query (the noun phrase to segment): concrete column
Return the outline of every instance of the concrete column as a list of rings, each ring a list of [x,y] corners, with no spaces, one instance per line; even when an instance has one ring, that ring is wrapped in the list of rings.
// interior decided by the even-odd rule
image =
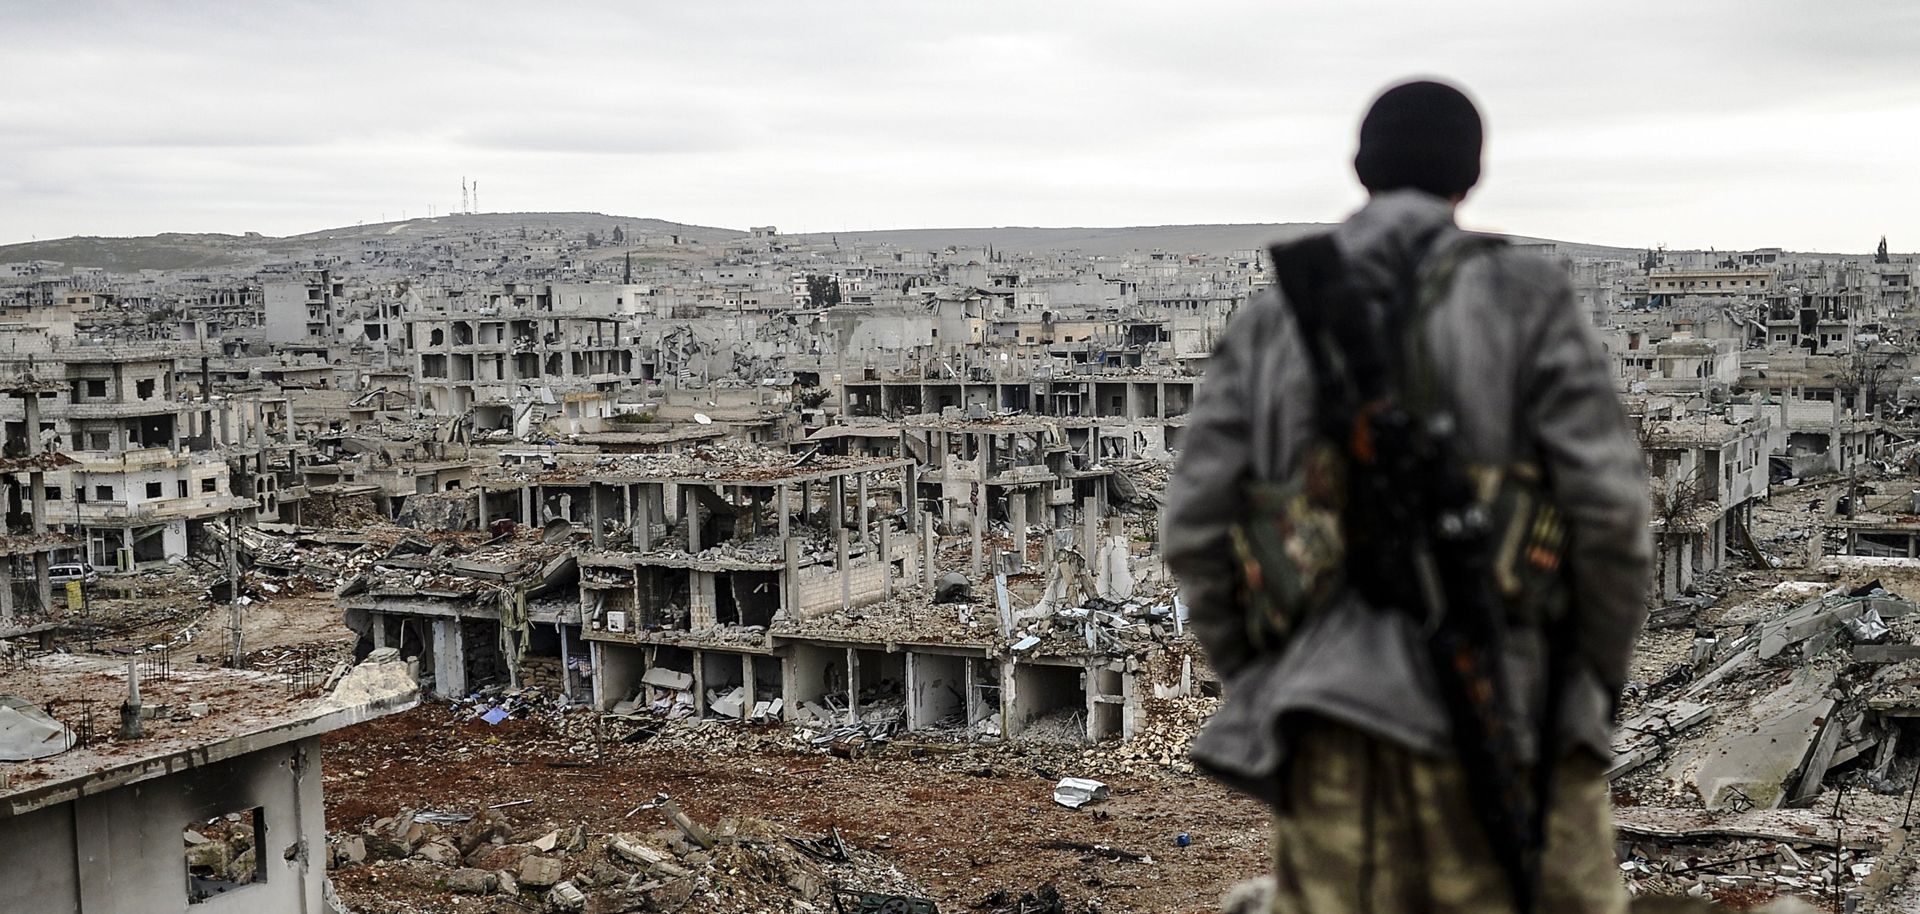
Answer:
[[[835,528],[844,528],[847,514],[845,504],[847,492],[845,476],[833,476],[829,484],[829,496],[832,502],[832,506],[829,516],[829,525]]]
[[[1090,566],[1099,547],[1099,514],[1096,495],[1082,500],[1081,508],[1083,532],[1082,537],[1083,553]]]
[[[607,695],[603,672],[603,653],[600,643],[595,641],[587,641],[590,667],[589,686],[594,699],[593,707],[597,710],[609,710],[615,698],[602,698]]]
[[[849,563],[850,555],[848,535],[846,527],[836,525],[836,572],[839,577],[843,608],[851,605],[851,577]]]
[[[781,667],[781,695],[784,700],[780,716],[783,721],[790,722],[798,719],[799,711],[798,702],[795,698],[799,693],[799,681],[798,664],[794,662],[782,662]]]
[[[753,710],[757,702],[757,694],[755,674],[755,657],[751,654],[741,654],[744,697],[741,716],[743,720],[751,718]]]
[[[796,618],[800,608],[800,591],[798,574],[800,567],[800,556],[799,541],[789,536],[783,542],[784,567],[781,573],[781,582],[783,598],[781,608],[775,617]]]
[[[869,525],[868,492],[868,473],[862,472],[857,474],[857,496],[858,502],[856,512],[859,535],[863,542],[869,541],[870,530]]]
[[[1021,573],[1024,569],[1028,542],[1027,525],[1027,510],[1028,492],[1021,489],[1010,489],[1008,497],[1013,531],[1013,541],[1014,557],[1009,573]]]
[[[860,677],[860,667],[858,653],[856,649],[849,647],[846,651],[846,662],[848,673],[847,696],[847,723],[855,723],[859,721],[859,706],[858,701]]]
[[[921,718],[919,703],[916,699],[919,677],[918,664],[919,654],[910,651],[904,655],[904,669],[905,729],[910,731],[921,729],[927,724]]]
[[[908,531],[918,531],[920,522],[920,511],[917,499],[917,465],[910,463],[903,468],[901,497],[900,502],[905,511],[905,521]],[[907,455],[903,447],[902,456]]]
[[[1001,683],[999,712],[1002,724],[1001,729],[1002,740],[1011,740],[1019,735],[1019,730],[1024,729],[1024,722],[1016,721],[1015,709],[1018,698],[1016,669],[1017,663],[1010,661],[999,663],[999,672]]]
[[[639,485],[634,536],[634,544],[643,551],[652,550],[652,527],[656,519],[656,496],[661,490],[657,485],[644,483]]]
[[[433,622],[433,650],[436,696],[443,698],[454,698],[463,696],[468,692],[464,664],[464,648],[462,632],[458,618],[435,618]]]
[[[573,697],[573,691],[571,686],[570,653],[569,637],[565,625],[560,623],[555,623],[555,628],[560,640],[560,651],[561,667],[560,674],[564,697],[571,701]]]
[[[935,571],[937,547],[937,533],[932,521],[923,519],[921,526],[922,540],[925,551],[925,559],[923,569],[924,585],[929,592],[933,589],[936,575]]]
[[[976,721],[987,715],[982,715],[979,711],[980,698],[977,683],[975,663],[972,657],[968,657],[963,660],[963,675],[962,680],[964,717],[966,726],[970,728]]]
[[[15,613],[12,589],[12,559],[7,557],[0,557],[0,627],[10,626],[14,622]],[[69,611],[74,611],[76,607],[69,607]]]
[[[594,549],[601,550],[605,548],[605,521],[602,508],[602,493],[599,485],[595,483],[589,483],[587,489],[589,505],[589,521],[591,529],[591,542]]]
[[[705,683],[705,651],[695,650],[692,652],[693,662],[693,684],[695,715],[699,718],[704,718],[708,712]]]
[[[533,485],[529,485],[521,487],[521,509],[522,521],[525,525],[537,527],[541,523],[535,511]]]
[[[697,496],[692,485],[681,485],[682,511],[687,523],[687,548],[690,553],[698,553],[700,549],[700,523]]]
[[[889,600],[893,597],[894,587],[894,574],[890,555],[891,525],[883,520],[875,533],[878,555],[883,586],[883,599]]]
[[[776,486],[775,500],[775,507],[778,518],[777,536],[784,541],[790,534],[790,523],[789,486],[785,485]]]
[[[983,540],[987,517],[987,488],[984,482],[978,482],[971,485],[973,513],[971,527],[970,575],[977,579],[983,572]]]

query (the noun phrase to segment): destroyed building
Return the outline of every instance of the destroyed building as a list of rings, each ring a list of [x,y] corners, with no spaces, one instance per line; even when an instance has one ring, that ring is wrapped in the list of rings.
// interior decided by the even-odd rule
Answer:
[[[1070,759],[1122,759],[1183,776],[1185,741],[1217,704],[1220,685],[1192,638],[1158,550],[1156,508],[1214,344],[1234,311],[1272,281],[1253,239],[1219,251],[1023,251],[645,225],[589,214],[464,214],[315,236],[309,244],[234,254],[235,267],[119,274],[44,261],[0,266],[8,484],[0,631],[17,656],[119,669],[85,650],[108,625],[76,618],[52,567],[83,559],[101,576],[79,598],[188,607],[144,636],[221,655],[247,619],[317,605],[340,650],[399,659],[438,708],[464,722],[551,713],[561,726],[639,740],[764,739],[846,757],[894,744],[972,751],[1060,748]],[[1616,748],[1622,878],[1643,891],[1826,888],[1870,896],[1869,873],[1897,870],[1897,819],[1876,803],[1920,768],[1910,721],[1915,584],[1902,569],[1920,553],[1920,377],[1905,352],[1920,335],[1911,262],[1778,251],[1623,251],[1542,242],[1526,246],[1569,270],[1648,456],[1659,577]],[[411,812],[343,838],[405,845],[405,859],[444,852]],[[1827,840],[1837,796],[1851,832]]]
[[[388,652],[330,682],[284,681],[269,674],[175,663],[164,653],[126,660],[55,654],[10,663],[0,679],[0,855],[11,862],[0,884],[0,908],[10,911],[177,912],[323,910],[327,832],[322,816],[321,734],[411,708],[418,700],[402,660]]]
[[[44,509],[35,511],[49,526],[76,539],[77,558],[99,567],[127,570],[181,558],[203,538],[207,524],[245,505],[235,494],[208,404],[184,400],[176,390],[176,360],[182,351],[168,344],[112,344],[0,353],[0,371],[14,377],[57,384],[59,389],[28,398],[11,396],[4,405],[9,446],[44,450],[65,453],[73,463],[46,472],[38,494]]]

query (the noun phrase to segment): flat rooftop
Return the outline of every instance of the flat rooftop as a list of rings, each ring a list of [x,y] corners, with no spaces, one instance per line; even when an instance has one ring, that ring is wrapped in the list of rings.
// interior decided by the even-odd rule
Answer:
[[[908,466],[910,460],[812,454],[797,456],[788,451],[716,444],[696,447],[683,453],[622,455],[557,455],[554,466],[531,477],[530,481],[546,484],[664,482],[704,485],[732,483],[751,485],[802,481],[851,473],[890,470]]]
[[[0,819],[190,768],[213,763],[411,708],[418,702],[417,689],[376,696],[362,689],[331,699],[320,688],[332,668],[324,667],[297,678],[270,672],[174,662],[163,672],[149,663],[142,674],[143,737],[133,740],[119,740],[120,706],[128,697],[129,661],[141,666],[140,658],[68,654],[50,654],[11,662],[0,674],[0,695],[21,699],[84,737],[82,744],[43,759],[0,763]]]

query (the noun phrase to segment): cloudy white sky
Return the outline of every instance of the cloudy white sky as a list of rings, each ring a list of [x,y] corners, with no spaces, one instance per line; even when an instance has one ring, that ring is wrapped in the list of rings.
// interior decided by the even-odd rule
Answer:
[[[1349,167],[1358,117],[1375,91],[1407,74],[1439,74],[1463,84],[1481,101],[1490,134],[1484,183],[1462,214],[1471,226],[1596,243],[1866,251],[1884,233],[1896,250],[1920,250],[1920,5],[1899,0],[1615,0],[1581,3],[1348,0],[1338,3],[1129,0],[954,3],[778,0],[573,2],[127,2],[0,0],[0,240],[183,231],[291,233],[456,209],[462,175],[476,180],[485,211],[588,210],[732,227],[774,223],[789,231],[994,225],[1106,225],[1337,220],[1362,199]]]

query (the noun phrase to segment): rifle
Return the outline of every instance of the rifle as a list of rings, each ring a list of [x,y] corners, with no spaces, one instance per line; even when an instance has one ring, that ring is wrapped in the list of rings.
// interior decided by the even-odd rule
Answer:
[[[1471,236],[1441,253],[1434,268],[1417,277],[1412,264],[1393,288],[1364,289],[1349,273],[1330,237],[1320,236],[1272,249],[1277,275],[1288,296],[1314,365],[1320,433],[1339,445],[1347,463],[1347,580],[1370,604],[1416,610],[1423,619],[1429,653],[1451,726],[1454,748],[1470,788],[1480,825],[1505,873],[1517,912],[1529,914],[1537,904],[1547,802],[1552,789],[1551,718],[1559,703],[1562,640],[1548,624],[1548,705],[1539,723],[1536,764],[1527,765],[1501,662],[1507,617],[1516,609],[1515,593],[1504,593],[1496,572],[1501,524],[1491,508],[1511,502],[1489,499],[1485,472],[1477,474],[1457,454],[1453,416],[1439,392],[1425,349],[1422,322],[1444,296],[1460,262],[1499,243]],[[1566,531],[1551,510],[1525,519],[1529,540],[1542,547],[1544,571],[1556,574]],[[1496,486],[1508,485],[1515,474],[1500,473]]]

